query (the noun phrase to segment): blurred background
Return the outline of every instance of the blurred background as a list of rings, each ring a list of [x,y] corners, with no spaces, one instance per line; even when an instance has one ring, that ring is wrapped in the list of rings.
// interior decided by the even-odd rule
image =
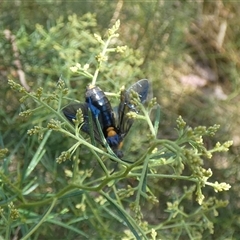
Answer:
[[[37,123],[49,120],[50,116],[45,112],[31,118],[30,122],[19,117],[18,113],[27,107],[19,102],[21,95],[12,91],[6,82],[10,78],[24,86],[28,91],[35,91],[39,86],[50,91],[55,88],[60,77],[66,81],[66,85],[74,90],[71,96],[83,101],[87,82],[84,77],[74,76],[69,67],[77,63],[94,65],[94,58],[97,52],[95,48],[98,44],[93,36],[94,32],[104,37],[106,30],[114,24],[118,18],[122,22],[119,30],[120,36],[115,43],[130,47],[123,56],[114,54],[98,79],[98,85],[107,91],[118,91],[121,85],[128,85],[142,78],[148,78],[152,82],[153,93],[161,107],[161,119],[159,131],[159,138],[175,140],[176,136],[176,119],[180,114],[190,127],[202,125],[209,127],[214,124],[220,124],[220,129],[214,138],[204,140],[209,148],[214,146],[218,142],[233,140],[233,145],[227,153],[215,154],[212,160],[207,162],[205,166],[210,167],[213,172],[212,181],[227,182],[233,186],[228,192],[218,193],[219,198],[229,200],[229,205],[219,211],[219,215],[215,220],[215,232],[211,239],[237,239],[240,234],[240,176],[239,172],[240,130],[240,104],[239,100],[240,84],[239,74],[240,70],[240,26],[239,22],[240,4],[235,1],[177,1],[106,1],[33,1],[2,1],[0,11],[0,37],[0,115],[1,119],[0,130],[0,140],[1,148],[8,148],[13,160],[12,169],[16,169],[28,159],[38,146],[37,140],[30,143],[26,134],[27,130]],[[50,159],[55,159],[66,146],[66,141],[56,136],[48,141],[49,148],[43,158],[43,165],[48,163]],[[54,173],[59,174],[57,165],[52,162],[51,171],[44,172],[44,176],[49,182],[49,186],[53,187],[51,180]],[[162,188],[170,186],[166,183],[162,183]]]

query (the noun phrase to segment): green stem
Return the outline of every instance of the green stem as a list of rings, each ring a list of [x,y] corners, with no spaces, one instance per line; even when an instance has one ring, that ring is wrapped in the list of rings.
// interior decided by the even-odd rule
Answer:
[[[130,214],[126,211],[113,199],[107,194],[105,192],[101,191],[100,192],[101,194],[120,212],[121,212],[122,216],[123,214],[124,216],[134,229],[136,232],[140,233],[142,238],[140,239],[148,239],[143,230],[137,223],[135,219],[132,218]]]
[[[148,173],[147,177],[158,178],[163,178],[178,179],[191,181],[197,183],[198,181],[199,180],[190,176],[174,175],[175,174],[170,175],[164,174],[156,174]],[[129,173],[128,176],[131,177],[139,177],[143,174],[141,173]]]
[[[148,113],[142,104],[140,104],[141,108],[141,112],[142,111],[149,126],[151,132],[154,137],[156,137],[157,132],[155,132],[155,129],[150,118]]]
[[[81,144],[82,144],[87,147],[103,155],[104,155],[112,160],[114,160],[114,161],[124,165],[128,166],[129,164],[122,161],[118,158],[114,156],[109,154],[102,150],[89,143],[83,139],[78,136],[74,135],[68,131],[64,130],[65,129],[60,128],[58,131],[63,133],[68,136],[76,140]]]
[[[100,70],[101,64],[103,62],[99,62],[98,65],[98,66],[93,76],[92,81],[92,85],[96,86],[94,85],[96,85],[96,81]],[[106,54],[108,46],[109,45],[112,38],[112,36],[109,36],[109,37],[105,43],[101,53],[102,56],[104,57]]]
[[[10,178],[8,177],[0,171],[0,178],[2,182],[12,189],[14,190],[12,191],[16,194],[17,194],[21,201],[25,202],[25,200],[22,194],[22,190],[20,190],[20,189],[16,187],[16,183],[14,183],[10,182]]]
[[[26,176],[27,178],[34,169],[41,159],[44,154],[46,150],[45,151],[44,147],[48,139],[51,134],[52,130],[48,130],[44,137],[44,138],[41,142],[41,143],[38,148],[32,159],[32,160],[27,169],[25,174],[25,178]]]
[[[140,173],[140,178],[137,194],[136,199],[135,203],[136,201],[136,205],[139,205],[140,203],[140,197],[142,192],[143,186],[146,176],[147,177],[146,175],[148,170],[148,166],[149,158],[147,155],[147,157],[144,161],[144,162],[141,174]]]
[[[58,198],[54,198],[51,205],[50,206],[46,213],[45,213],[37,224],[22,238],[21,239],[21,240],[25,240],[29,239],[30,236],[43,224],[48,216],[51,212],[56,203],[57,199]]]

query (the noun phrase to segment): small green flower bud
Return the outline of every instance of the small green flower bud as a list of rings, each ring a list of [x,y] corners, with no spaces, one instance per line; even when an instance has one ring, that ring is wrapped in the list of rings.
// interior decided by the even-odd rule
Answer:
[[[51,119],[47,126],[48,129],[51,129],[56,131],[60,129],[61,127],[61,122],[57,120]]]
[[[127,46],[117,46],[116,48],[116,52],[121,53],[125,52],[127,48]]]
[[[56,162],[59,163],[61,163],[69,159],[70,159],[71,155],[69,151],[66,151],[62,152],[60,156],[57,158],[56,157]]]
[[[100,63],[102,62],[106,62],[108,59],[109,58],[101,53],[96,56],[96,60]]]
[[[19,116],[24,117],[29,117],[32,113],[33,111],[31,109],[27,109],[29,110],[24,111],[19,114]]]
[[[8,152],[8,149],[6,148],[2,149],[0,149],[0,159],[3,159]]]
[[[177,128],[179,129],[183,129],[186,125],[186,123],[180,115],[176,121],[177,123]]]
[[[104,42],[101,37],[100,35],[94,33],[94,36],[97,41],[102,44],[104,44]]]

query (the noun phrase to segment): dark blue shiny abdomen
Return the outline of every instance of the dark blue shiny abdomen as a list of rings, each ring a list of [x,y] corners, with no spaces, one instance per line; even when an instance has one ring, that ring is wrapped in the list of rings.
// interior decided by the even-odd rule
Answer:
[[[103,91],[98,87],[96,86],[89,85],[86,92],[86,101],[89,105],[89,107],[94,115],[96,117],[100,117],[99,121],[100,120],[103,126],[103,129],[107,129],[109,127],[114,127],[115,125],[115,123],[113,115],[113,111],[110,103]]]
[[[102,127],[102,130],[105,137],[109,145],[116,154],[120,157],[120,150],[118,150],[120,144],[122,140],[115,126],[115,121],[113,111],[110,103],[108,99],[104,93],[99,87],[91,85],[89,85],[86,92],[86,102],[92,113],[99,121]]]

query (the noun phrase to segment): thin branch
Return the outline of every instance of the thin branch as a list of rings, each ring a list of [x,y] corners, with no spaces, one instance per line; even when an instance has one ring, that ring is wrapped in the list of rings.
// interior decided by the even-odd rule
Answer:
[[[15,67],[16,65],[17,70],[17,74],[18,74],[21,85],[28,91],[30,91],[30,88],[26,81],[25,76],[25,74],[23,70],[22,71],[22,66],[19,55],[20,56],[16,43],[15,38],[16,40],[15,35],[12,34],[10,30],[6,29],[5,31],[4,29],[5,38],[10,41],[10,42],[12,46],[13,55],[15,59],[14,62]]]

